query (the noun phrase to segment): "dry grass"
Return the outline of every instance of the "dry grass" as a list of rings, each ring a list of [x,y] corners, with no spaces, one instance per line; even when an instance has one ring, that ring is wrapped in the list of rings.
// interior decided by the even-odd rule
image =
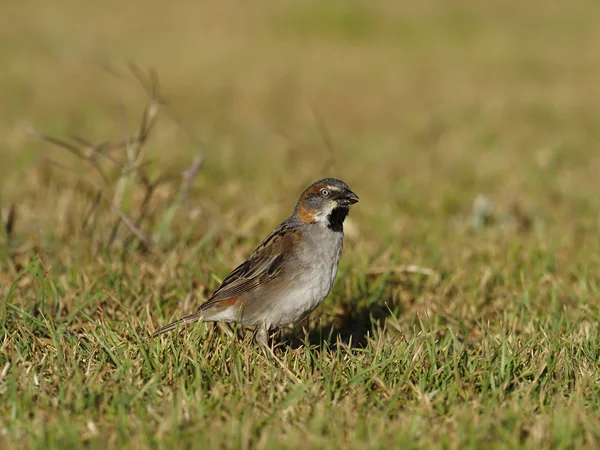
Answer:
[[[4,2],[0,7],[0,50],[3,55],[0,113],[0,215],[4,226],[0,238],[0,447],[5,448],[170,448],[174,446],[226,448],[594,448],[600,443],[600,295],[600,179],[599,132],[600,102],[600,34],[594,1],[472,2],[301,2],[264,1],[243,6],[233,1],[121,2],[64,2]],[[196,307],[237,262],[242,261],[266,233],[288,215],[301,188],[324,175],[346,180],[362,198],[350,217],[344,255],[334,293],[312,317],[306,334],[300,328],[280,339],[280,355],[300,384],[253,348],[207,326],[147,343],[146,332]],[[163,107],[143,153],[144,167],[125,174],[100,157],[111,181],[106,184],[88,162],[31,135],[31,128],[63,140],[76,134],[95,144],[134,135],[149,98],[125,67],[128,60],[157,69],[168,105]],[[181,174],[201,151],[205,162],[185,197]],[[154,243],[146,249],[118,219],[114,205]],[[154,190],[146,207],[147,182],[166,174],[174,176]],[[122,148],[110,151],[122,164],[135,164]],[[98,184],[116,205],[104,200],[96,204]],[[42,162],[46,158],[69,168],[68,172]],[[104,67],[116,68],[123,77],[111,76]]]

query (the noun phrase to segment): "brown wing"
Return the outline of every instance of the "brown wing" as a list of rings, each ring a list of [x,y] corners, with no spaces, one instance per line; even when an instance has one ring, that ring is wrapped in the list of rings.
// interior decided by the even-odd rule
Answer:
[[[209,300],[200,306],[199,311],[205,310],[220,302],[240,296],[270,281],[280,273],[284,261],[296,244],[301,233],[291,228],[285,221],[265,239],[246,261],[233,270],[225,279]]]

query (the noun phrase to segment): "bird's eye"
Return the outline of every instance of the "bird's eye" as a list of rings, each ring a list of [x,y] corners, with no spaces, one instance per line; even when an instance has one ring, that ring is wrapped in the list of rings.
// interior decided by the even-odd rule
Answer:
[[[330,193],[329,190],[325,189],[321,189],[320,192],[320,194],[324,197],[328,197]]]

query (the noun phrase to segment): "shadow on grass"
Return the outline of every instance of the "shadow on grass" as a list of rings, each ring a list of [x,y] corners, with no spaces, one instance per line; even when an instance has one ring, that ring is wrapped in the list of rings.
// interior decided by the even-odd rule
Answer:
[[[369,338],[384,327],[386,319],[392,315],[392,311],[388,306],[387,302],[383,301],[375,304],[360,307],[345,305],[345,311],[328,321],[310,329],[303,327],[297,327],[277,338],[276,343],[280,346],[294,349],[308,345],[319,349],[330,348],[336,348],[341,344],[354,348],[363,348],[367,346]],[[398,310],[393,312],[397,314]]]

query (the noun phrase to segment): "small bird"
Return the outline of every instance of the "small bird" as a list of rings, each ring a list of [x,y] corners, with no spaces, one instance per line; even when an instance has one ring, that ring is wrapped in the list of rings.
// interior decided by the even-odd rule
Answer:
[[[260,345],[268,348],[269,331],[299,322],[314,310],[328,295],[335,281],[343,244],[343,223],[349,212],[349,206],[358,202],[358,197],[343,181],[327,177],[312,184],[302,193],[291,216],[277,227],[258,247],[249,258],[230,273],[207,301],[194,313],[155,331],[152,337],[200,320],[210,322],[238,323],[243,327],[256,327],[255,338]]]

